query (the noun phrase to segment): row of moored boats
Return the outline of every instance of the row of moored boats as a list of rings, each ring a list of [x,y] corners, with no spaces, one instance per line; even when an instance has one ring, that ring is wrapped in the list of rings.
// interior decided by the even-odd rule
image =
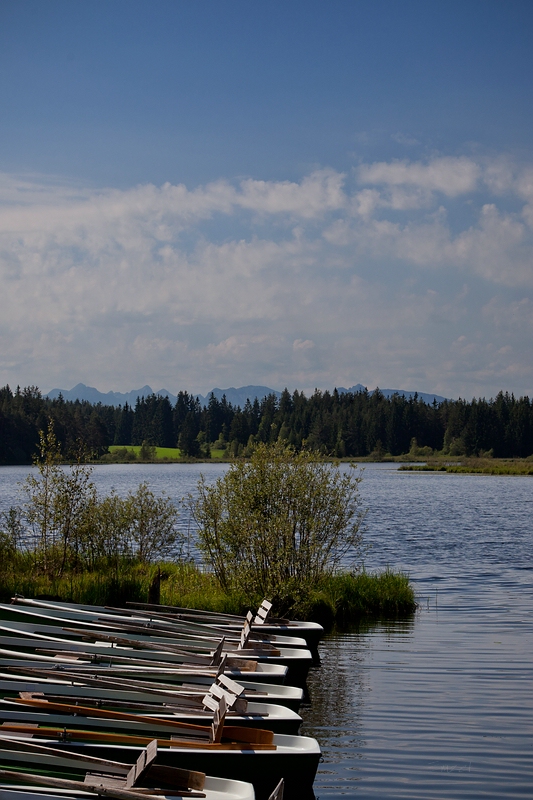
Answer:
[[[313,797],[312,787],[321,754],[317,740],[298,734],[301,721],[298,711],[302,702],[306,678],[323,631],[319,624],[270,618],[271,605],[265,600],[255,616],[244,617],[174,607],[133,603],[122,609],[27,599],[16,596],[10,604],[0,604],[0,797],[4,800],[78,800],[96,795],[125,800],[179,798],[205,798],[209,800],[274,800]]]

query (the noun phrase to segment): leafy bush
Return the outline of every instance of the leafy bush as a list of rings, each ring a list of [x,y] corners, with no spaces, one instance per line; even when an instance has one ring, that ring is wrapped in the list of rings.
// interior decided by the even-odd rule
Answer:
[[[196,498],[189,496],[191,511],[199,529],[199,544],[222,587],[228,590],[241,589],[273,598],[279,611],[293,610],[301,604],[315,585],[325,574],[336,570],[345,557],[356,558],[361,541],[361,524],[365,513],[361,510],[358,490],[362,475],[353,471],[341,472],[337,466],[317,461],[315,455],[305,451],[298,453],[280,443],[269,445],[260,443],[254,450],[249,461],[233,463],[228,471],[212,485],[208,485],[203,477],[199,480]]]
[[[176,527],[178,512],[170,498],[164,496],[156,497],[145,482],[123,499],[115,494],[100,498],[91,479],[92,468],[83,462],[83,452],[74,464],[66,468],[61,465],[61,453],[51,424],[46,434],[40,433],[40,453],[36,460],[37,474],[30,474],[23,485],[27,496],[24,516],[18,509],[9,513],[16,515],[9,519],[11,536],[16,527],[19,532],[27,525],[26,547],[35,557],[35,566],[51,576],[60,576],[68,569],[93,569],[104,560],[116,570],[119,559],[128,558],[147,564],[177,551],[183,543],[183,537]],[[0,543],[5,548],[6,533]]]

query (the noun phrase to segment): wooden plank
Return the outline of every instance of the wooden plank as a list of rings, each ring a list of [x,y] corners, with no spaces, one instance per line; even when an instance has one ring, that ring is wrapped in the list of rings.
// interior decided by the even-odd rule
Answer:
[[[237,696],[241,696],[244,692],[244,687],[236,681],[233,680],[226,675],[222,675],[217,678],[217,682],[226,689],[232,693]]]
[[[119,777],[115,775],[108,775],[96,772],[86,772],[83,783],[91,785],[95,785],[114,788],[124,788],[125,781],[124,777]]]
[[[213,721],[211,726],[210,741],[214,743],[220,743],[222,739],[226,709],[226,701],[224,696],[219,701],[218,708],[216,708],[214,712]]]
[[[186,788],[193,790],[203,790],[206,776],[204,772],[188,770],[156,763],[152,763],[148,770],[146,778],[151,783],[155,785],[167,785],[171,787]]]
[[[213,654],[211,661],[211,666],[218,666],[222,660],[223,656],[223,650],[225,642],[225,637],[222,637],[218,645]]]
[[[241,671],[257,672],[258,661],[251,659],[244,659],[231,656],[227,656],[227,668],[239,669]]]
[[[152,740],[141,752],[135,764],[132,766],[127,775],[124,789],[131,789],[143,776],[157,756],[157,740]]]

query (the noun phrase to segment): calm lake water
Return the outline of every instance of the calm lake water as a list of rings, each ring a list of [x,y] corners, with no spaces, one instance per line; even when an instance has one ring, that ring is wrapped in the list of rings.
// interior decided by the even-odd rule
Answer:
[[[410,620],[362,627],[347,633],[327,636],[321,647],[322,665],[311,672],[309,686],[312,702],[304,711],[304,732],[317,737],[325,754],[315,784],[316,797],[401,798],[432,800],[533,797],[533,568],[532,553],[533,478],[398,472],[392,464],[366,465],[361,490],[364,505],[368,507],[365,564],[370,571],[388,566],[408,572],[416,589],[419,609]],[[146,479],[156,493],[162,491],[177,500],[194,489],[200,471],[213,479],[224,471],[224,465],[109,465],[95,468],[94,478],[100,490],[125,493]],[[29,470],[5,467],[0,468],[0,511],[17,501],[18,483]],[[186,517],[180,522],[185,532],[189,528]]]

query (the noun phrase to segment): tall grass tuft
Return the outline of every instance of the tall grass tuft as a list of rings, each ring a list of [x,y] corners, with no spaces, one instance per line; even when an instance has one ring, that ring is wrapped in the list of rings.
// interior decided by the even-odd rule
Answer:
[[[416,608],[414,592],[407,575],[386,570],[382,573],[374,574],[365,572],[357,573],[338,573],[325,576],[302,610],[305,617],[327,624],[347,625],[365,617],[384,618],[399,617],[411,614]]]

